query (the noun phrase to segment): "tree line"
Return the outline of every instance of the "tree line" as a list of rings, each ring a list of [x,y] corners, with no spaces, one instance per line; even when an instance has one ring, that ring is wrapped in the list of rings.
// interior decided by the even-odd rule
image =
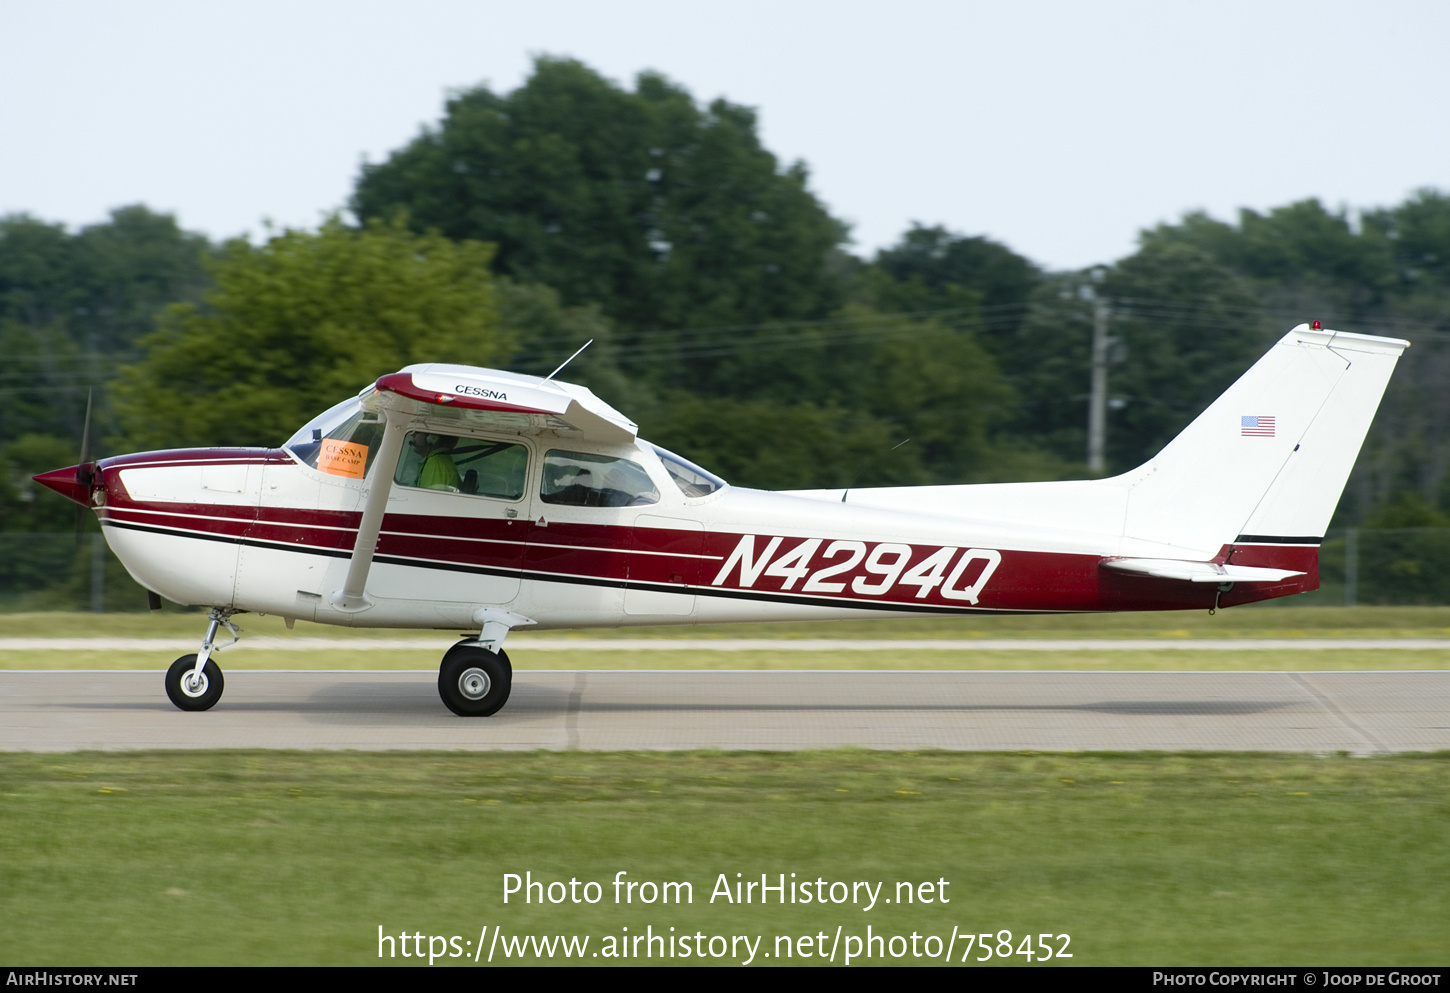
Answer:
[[[567,371],[641,424],[641,434],[743,485],[777,488],[1065,478],[1084,474],[1093,301],[1109,306],[1111,347],[1108,471],[1123,471],[1151,456],[1291,325],[1317,318],[1332,327],[1412,338],[1336,523],[1405,526],[1449,523],[1450,497],[1450,196],[1425,189],[1393,207],[1355,213],[1310,200],[1224,222],[1197,213],[1143,232],[1133,255],[1083,272],[1049,272],[998,242],[919,223],[869,259],[849,252],[849,231],[811,192],[804,163],[782,163],[760,143],[753,111],[721,100],[703,106],[678,85],[649,72],[625,89],[573,60],[539,59],[525,84],[502,95],[483,86],[451,97],[441,120],[358,176],[348,210],[312,231],[274,231],[260,243],[214,243],[139,205],[77,232],[21,214],[0,221],[0,531],[64,530],[71,521],[65,505],[39,495],[27,476],[76,461],[89,388],[94,389],[93,446],[97,454],[182,445],[277,445],[317,411],[409,361],[452,361],[545,374],[588,339],[596,341]]]

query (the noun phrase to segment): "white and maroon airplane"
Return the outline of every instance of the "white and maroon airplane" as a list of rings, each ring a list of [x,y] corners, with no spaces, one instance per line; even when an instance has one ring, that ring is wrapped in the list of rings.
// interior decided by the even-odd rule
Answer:
[[[212,608],[200,651],[177,659],[166,676],[167,695],[182,710],[208,710],[222,695],[223,678],[212,656],[217,628],[248,611],[342,626],[477,630],[444,654],[438,684],[444,704],[462,716],[493,715],[509,698],[512,670],[502,646],[509,630],[1012,612],[1073,612],[1218,608],[1317,589],[1318,548],[1398,356],[1408,342],[1299,326],[1286,336],[1151,461],[1118,477],[1079,481],[767,492],[730,486],[709,472],[636,437],[636,425],[585,388],[538,377],[456,365],[418,364],[386,376],[307,423],[279,449],[175,450],[111,458],[35,477],[50,488],[95,510],[111,548],[152,598]]]

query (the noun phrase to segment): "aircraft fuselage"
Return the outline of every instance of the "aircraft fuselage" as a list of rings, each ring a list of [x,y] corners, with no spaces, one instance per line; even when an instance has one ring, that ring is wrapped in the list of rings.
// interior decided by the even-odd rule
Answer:
[[[530,483],[517,501],[415,488],[392,488],[368,585],[372,605],[365,610],[339,610],[328,596],[343,584],[366,496],[365,481],[317,471],[279,449],[217,449],[153,452],[99,462],[95,507],[110,545],[139,582],[170,600],[350,626],[467,629],[481,606],[501,606],[535,620],[540,628],[825,619],[846,616],[1208,608],[1279,596],[1317,588],[1317,544],[1245,541],[1219,549],[1216,559],[1242,565],[1270,565],[1306,573],[1278,583],[1220,591],[1211,585],[1169,582],[1102,569],[1103,561],[1124,553],[1121,537],[883,509],[831,499],[727,487],[706,497],[689,499],[676,490],[648,446],[600,448],[601,453],[626,455],[656,478],[659,502],[640,507],[577,507],[545,504],[539,497],[538,450],[531,453]]]

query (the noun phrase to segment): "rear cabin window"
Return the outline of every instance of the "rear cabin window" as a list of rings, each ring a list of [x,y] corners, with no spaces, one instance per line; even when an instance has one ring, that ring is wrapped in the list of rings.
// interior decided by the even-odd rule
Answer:
[[[524,495],[527,473],[527,448],[520,444],[454,436],[416,430],[407,434],[394,479],[398,485],[475,495],[507,500],[520,500]]]
[[[556,450],[551,450],[545,455],[541,493],[541,501],[548,504],[591,507],[623,507],[656,504],[659,499],[659,492],[645,470],[637,463],[621,458]]]

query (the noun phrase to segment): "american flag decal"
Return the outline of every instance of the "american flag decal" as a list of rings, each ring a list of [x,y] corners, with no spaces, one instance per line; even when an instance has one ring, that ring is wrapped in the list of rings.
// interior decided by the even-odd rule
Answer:
[[[1241,436],[1248,437],[1275,437],[1275,416],[1269,415],[1243,415],[1241,419]]]

